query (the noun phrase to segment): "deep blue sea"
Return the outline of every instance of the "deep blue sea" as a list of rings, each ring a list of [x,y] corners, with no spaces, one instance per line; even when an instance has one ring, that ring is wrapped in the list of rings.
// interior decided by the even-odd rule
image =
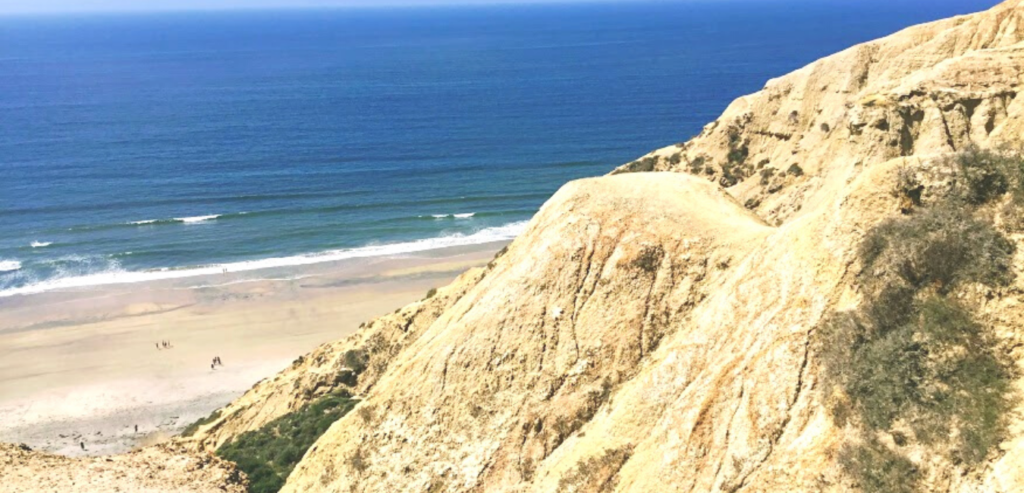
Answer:
[[[689,139],[736,97],[760,89],[764,82],[834,52],[917,23],[987,8],[996,0],[708,0],[691,2],[341,10],[272,11],[0,17],[0,297],[57,288],[387,254],[512,238],[545,200],[567,180],[603,174],[655,148]]]

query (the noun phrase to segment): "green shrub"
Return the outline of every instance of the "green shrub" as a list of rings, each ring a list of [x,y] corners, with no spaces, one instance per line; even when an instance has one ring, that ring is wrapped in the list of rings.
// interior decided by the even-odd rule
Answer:
[[[368,358],[367,352],[364,350],[347,350],[342,357],[342,362],[346,368],[347,368],[357,375],[362,373],[367,368]]]
[[[954,170],[957,175],[956,188],[959,197],[968,203],[976,205],[983,204],[1003,195],[1012,190],[1019,190],[1021,185],[1021,159],[1014,153],[1003,151],[982,149],[975,147],[971,147],[953,157]]]
[[[335,422],[350,411],[358,401],[340,392],[327,395],[296,411],[275,419],[258,430],[247,432],[224,444],[215,452],[218,456],[236,463],[240,469],[246,473],[250,480],[250,491],[254,493],[275,493],[282,487],[290,472],[316,440]]]
[[[989,334],[956,302],[937,295],[912,303],[903,322],[896,325],[881,325],[868,314],[860,314],[839,321],[834,319],[826,330],[830,337],[829,344],[823,351],[823,360],[828,367],[826,382],[841,388],[849,400],[846,407],[832,410],[840,417],[858,416],[861,423],[871,430],[888,431],[898,420],[907,423],[917,441],[924,444],[944,444],[960,462],[977,463],[1001,440],[1005,431],[1005,416],[1012,406],[1010,382],[1013,378],[1007,361],[1002,361]]]
[[[1013,244],[979,211],[979,207],[1016,191],[1020,181],[1008,171],[1020,166],[1008,158],[995,158],[974,149],[951,160],[956,183],[949,195],[925,208],[910,208],[909,215],[882,223],[868,231],[858,251],[863,268],[858,280],[865,298],[858,310],[830,315],[817,337],[823,385],[835,398],[829,409],[838,425],[852,424],[860,429],[861,443],[841,449],[840,464],[865,492],[914,492],[918,472],[910,460],[877,438],[889,434],[898,447],[912,442],[952,462],[971,467],[983,462],[1007,435],[1008,417],[1017,400],[1011,385],[1015,377],[1012,362],[998,349],[996,339],[952,293],[971,282],[1000,287],[1012,281]]]
[[[182,431],[181,436],[188,437],[192,436],[200,427],[210,423],[218,419],[221,414],[221,410],[216,410],[208,416],[200,419],[190,424]]]
[[[741,165],[745,162],[749,155],[749,149],[746,145],[736,148],[730,150],[727,156],[727,159],[730,164]]]
[[[911,461],[899,454],[892,451],[876,441],[869,440],[861,444],[844,446],[840,451],[839,458],[840,465],[856,479],[862,491],[866,493],[911,493],[916,490],[919,479],[919,472]]]
[[[1013,231],[1024,230],[1024,214],[1022,214],[1024,203],[1024,150],[990,150],[973,147],[960,154],[951,161],[956,171],[954,190],[960,199],[969,204],[975,205],[987,203],[1006,194],[1010,194],[1010,199],[1002,211],[1004,226]]]
[[[648,156],[629,163],[624,167],[630,172],[650,172],[654,170],[659,162],[659,156]]]
[[[426,294],[425,299],[430,299],[434,297],[437,293],[437,289],[435,288],[430,288]]]
[[[873,228],[862,243],[859,253],[864,265],[863,282],[885,278],[887,283],[902,282],[918,290],[933,284],[943,293],[956,284],[967,282],[979,282],[992,285],[1006,284],[1011,278],[1010,261],[1014,245],[989,223],[974,218],[971,210],[954,203],[937,205],[911,217],[887,221]]]
[[[703,173],[706,167],[707,159],[705,156],[697,156],[692,160],[687,163],[688,170],[693,174],[698,174]]]

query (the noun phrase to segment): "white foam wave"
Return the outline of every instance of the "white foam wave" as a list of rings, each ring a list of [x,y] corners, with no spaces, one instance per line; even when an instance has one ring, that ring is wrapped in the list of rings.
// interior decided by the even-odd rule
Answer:
[[[48,242],[32,241],[29,245],[33,248],[41,248],[46,247],[52,245],[52,242]]]
[[[215,215],[210,215],[189,217],[175,218],[173,220],[188,224],[204,222],[216,219],[222,215],[217,214]]]
[[[127,222],[129,223],[126,224],[139,226],[144,225],[166,224],[181,223],[190,224],[206,222],[212,220],[222,217],[222,214],[215,214],[213,215],[209,215],[186,217],[180,217],[168,219],[151,219]]]
[[[241,272],[280,267],[288,267],[359,258],[400,255],[454,247],[505,241],[513,239],[525,230],[527,220],[497,227],[487,228],[468,235],[459,234],[398,243],[368,246],[293,256],[178,269],[167,268],[144,271],[126,271],[117,266],[105,271],[84,275],[54,278],[35,284],[0,291],[0,298],[18,295],[34,294],[54,290],[69,289],[103,285],[133,283],[166,279],[174,279],[231,272]],[[0,261],[1,269],[6,261]]]
[[[15,271],[21,269],[21,264],[19,261],[11,260],[0,260],[0,272],[8,272]]]
[[[471,218],[475,216],[474,212],[469,213],[447,214],[434,214],[430,216],[436,219],[444,219],[449,218],[462,219]]]

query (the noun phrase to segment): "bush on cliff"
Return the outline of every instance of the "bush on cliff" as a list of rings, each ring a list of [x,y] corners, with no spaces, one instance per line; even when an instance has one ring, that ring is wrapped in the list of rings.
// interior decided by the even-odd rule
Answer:
[[[324,396],[300,409],[276,419],[257,430],[244,433],[217,449],[216,455],[234,462],[250,479],[250,491],[254,493],[276,493],[282,486],[294,467],[318,438],[336,421],[349,412],[358,401],[345,393],[339,392]]]
[[[1012,362],[999,350],[995,337],[955,295],[966,285],[1004,286],[1014,279],[1010,261],[1015,247],[996,227],[985,206],[1006,199],[1014,212],[1022,185],[1021,160],[1010,155],[972,149],[949,161],[954,183],[950,193],[910,215],[882,223],[869,230],[858,251],[863,268],[859,280],[864,299],[858,310],[831,315],[818,336],[823,381],[831,397],[831,411],[838,425],[854,425],[862,439],[841,449],[838,461],[864,492],[911,492],[922,474],[901,448],[908,446],[923,447],[950,462],[970,468],[989,458],[1007,434],[1008,417],[1016,402],[1011,383],[1015,377]]]
[[[182,431],[181,435],[187,437],[194,435],[197,430],[202,426],[211,423],[219,418],[221,414],[221,410],[216,410],[208,416],[200,419],[190,424]]]

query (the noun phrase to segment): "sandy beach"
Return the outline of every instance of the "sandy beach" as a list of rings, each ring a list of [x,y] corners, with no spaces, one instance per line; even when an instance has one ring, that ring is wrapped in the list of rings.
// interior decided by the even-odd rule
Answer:
[[[0,299],[0,442],[24,443],[37,449],[74,456],[117,453],[169,438],[190,423],[232,400],[262,378],[273,375],[300,355],[325,342],[342,338],[356,330],[361,323],[423,297],[430,288],[444,285],[467,268],[486,263],[505,243],[493,243],[401,256],[351,260],[297,267],[131,284],[103,286]],[[218,355],[224,364],[211,370],[211,360]],[[159,347],[161,341],[170,341],[171,348]]]

